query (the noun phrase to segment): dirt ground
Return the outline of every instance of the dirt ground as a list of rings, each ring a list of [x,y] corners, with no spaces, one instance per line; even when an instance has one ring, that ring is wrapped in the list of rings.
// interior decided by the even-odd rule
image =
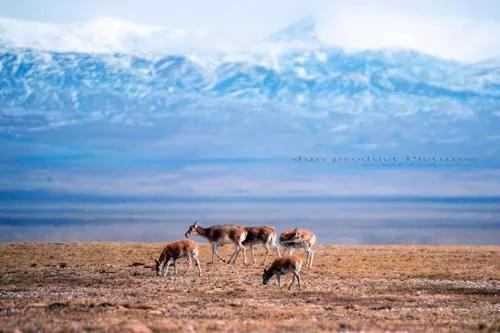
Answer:
[[[179,274],[175,280],[171,277],[157,277],[152,270],[153,260],[159,256],[162,245],[145,243],[25,243],[0,245],[0,332],[38,331],[55,332],[92,331],[133,332],[175,332],[208,331],[237,332],[383,331],[471,331],[500,332],[500,247],[361,246],[317,246],[314,268],[302,270],[303,290],[279,290],[274,278],[267,287],[262,285],[263,251],[258,249],[258,264],[246,266],[239,259],[236,267],[219,262],[209,264],[210,253],[208,245],[200,247],[203,275],[199,278],[194,265],[188,275]],[[228,257],[232,248],[226,245],[221,254]],[[186,263],[181,261],[179,268],[182,273]],[[285,276],[285,282],[289,282],[292,276]]]

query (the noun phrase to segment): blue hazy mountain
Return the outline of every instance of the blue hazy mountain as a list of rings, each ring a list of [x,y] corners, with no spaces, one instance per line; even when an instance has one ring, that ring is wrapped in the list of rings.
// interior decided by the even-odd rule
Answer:
[[[55,122],[60,124],[92,118],[119,117],[128,122],[141,121],[141,112],[146,120],[153,114],[174,114],[190,108],[202,108],[209,105],[225,104],[229,101],[242,107],[267,108],[271,105],[291,113],[303,111],[314,117],[325,115],[350,115],[354,118],[374,114],[396,119],[413,118],[439,122],[458,119],[498,121],[500,94],[500,67],[497,59],[475,64],[462,64],[429,56],[410,50],[370,50],[358,52],[348,52],[320,43],[315,35],[314,20],[307,18],[270,36],[268,40],[278,43],[304,42],[304,47],[284,47],[278,55],[261,52],[249,54],[236,62],[223,54],[204,59],[190,54],[170,54],[144,58],[126,54],[65,53],[2,47],[0,57],[0,106],[3,116],[2,127],[19,126],[24,127],[50,125]]]
[[[180,50],[142,54],[135,52],[138,35],[116,35],[120,52],[95,52],[109,49],[105,43],[79,52],[60,49],[61,45],[84,45],[78,36],[62,33],[33,41],[33,47],[20,47],[12,36],[4,36],[0,21],[0,224],[3,232],[0,240],[51,239],[165,240],[177,237],[194,215],[213,223],[271,224],[281,228],[302,224],[322,233],[322,241],[357,242],[498,243],[500,120],[500,59],[465,64],[404,49],[365,50],[352,53],[319,40],[313,18],[306,18],[267,37],[258,45],[238,54]],[[462,166],[368,166],[294,163],[292,159],[298,156],[459,156],[479,158],[479,163]],[[83,30],[100,34],[103,22]],[[127,31],[145,33],[141,27],[126,24]],[[85,235],[97,225],[104,225],[100,231]],[[356,198],[365,196],[365,201],[356,204]],[[334,201],[347,195],[348,201]],[[138,227],[124,228],[124,222]],[[167,228],[156,226],[165,221]],[[115,27],[124,23],[113,21]]]

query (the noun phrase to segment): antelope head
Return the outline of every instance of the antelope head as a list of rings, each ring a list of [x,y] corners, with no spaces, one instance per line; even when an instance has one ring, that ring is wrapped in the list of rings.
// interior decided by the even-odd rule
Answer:
[[[195,220],[194,222],[189,228],[185,234],[186,239],[187,238],[191,238],[190,237],[197,234],[196,228],[198,227],[198,220]]]
[[[266,286],[273,275],[274,275],[272,270],[269,268],[265,268],[262,277],[264,286],[265,284]]]
[[[300,238],[300,235],[298,235],[298,228],[295,228],[292,233],[291,237],[290,238],[291,241],[296,240]]]
[[[155,259],[155,270],[157,275],[161,275],[161,271],[163,267],[161,266],[163,266],[159,261]]]

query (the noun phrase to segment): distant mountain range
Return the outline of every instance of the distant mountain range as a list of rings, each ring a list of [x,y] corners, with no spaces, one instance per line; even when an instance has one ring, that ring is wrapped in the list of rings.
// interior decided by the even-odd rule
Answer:
[[[318,37],[314,20],[308,17],[262,39],[258,44],[238,47],[204,33],[144,26],[107,18],[79,24],[56,25],[0,19],[0,240],[80,240],[84,238],[115,240],[169,240],[171,230],[181,229],[196,216],[207,223],[272,224],[281,229],[300,224],[340,242],[409,242],[497,244],[500,188],[500,59],[493,59],[469,65],[404,49],[386,49],[350,51],[327,44]]]
[[[403,123],[423,130],[431,124],[439,124],[444,140],[456,140],[459,132],[466,132],[471,140],[478,130],[495,141],[495,125],[500,124],[500,61],[496,59],[473,64],[464,64],[403,49],[387,49],[350,52],[324,44],[317,38],[314,20],[306,18],[266,38],[262,43],[243,52],[166,51],[140,55],[136,51],[142,40],[167,34],[170,41],[175,33],[157,28],[144,28],[113,21],[112,38],[101,40],[89,40],[88,52],[59,51],[63,45],[79,45],[80,39],[99,34],[105,22],[95,23],[90,27],[73,26],[72,35],[63,34],[60,41],[55,36],[55,28],[45,27],[37,33],[45,36],[31,47],[26,47],[30,42],[8,32],[24,30],[8,20],[0,23],[0,130],[9,132],[55,127],[91,120],[98,120],[142,124],[158,117],[181,115],[187,112],[199,112],[198,117],[217,117],[217,110],[222,108],[261,110],[268,112],[275,110],[289,115],[290,119],[299,117],[322,120],[321,128],[335,133],[358,129],[364,123],[383,118],[384,126],[398,128]],[[460,121],[460,129],[442,126],[447,121]],[[294,120],[294,126],[305,126]]]

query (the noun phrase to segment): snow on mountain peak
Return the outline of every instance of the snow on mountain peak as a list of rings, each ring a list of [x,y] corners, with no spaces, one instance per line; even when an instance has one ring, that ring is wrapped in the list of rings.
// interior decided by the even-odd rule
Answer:
[[[102,17],[79,23],[63,24],[15,20],[6,18],[0,18],[0,42],[4,47],[17,48],[29,48],[48,51],[65,52],[100,53],[110,53],[147,54],[154,53],[180,52],[196,50],[221,50],[230,49],[231,45],[221,38],[213,37],[201,30],[169,29],[163,27],[139,24],[112,17]]]
[[[279,43],[297,43],[316,44],[320,43],[317,33],[316,19],[312,16],[308,16],[274,33],[267,38],[266,37],[266,41],[274,42]]]

